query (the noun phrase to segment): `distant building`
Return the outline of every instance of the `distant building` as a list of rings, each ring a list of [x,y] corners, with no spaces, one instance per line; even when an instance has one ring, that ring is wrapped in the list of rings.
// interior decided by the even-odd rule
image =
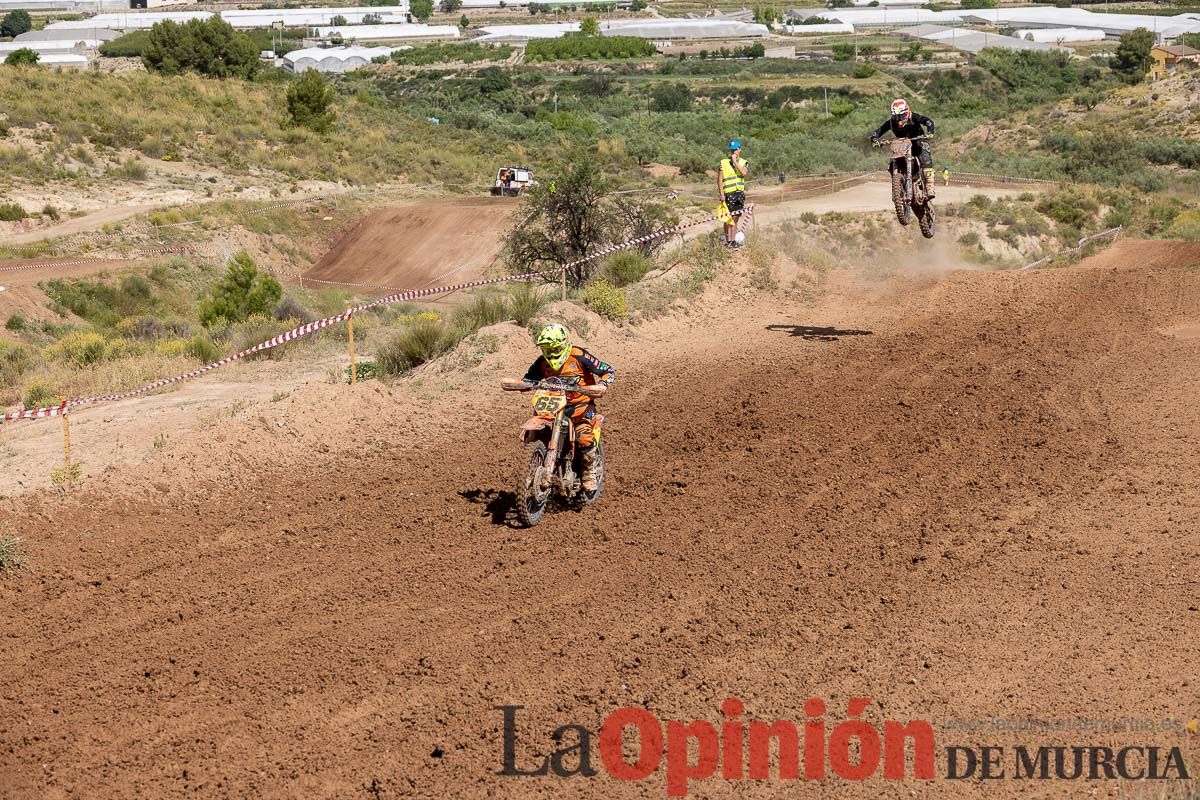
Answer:
[[[1153,62],[1150,72],[1150,79],[1155,80],[1166,77],[1174,73],[1180,63],[1200,64],[1200,50],[1183,45],[1171,46],[1157,45],[1152,48],[1151,55]]]

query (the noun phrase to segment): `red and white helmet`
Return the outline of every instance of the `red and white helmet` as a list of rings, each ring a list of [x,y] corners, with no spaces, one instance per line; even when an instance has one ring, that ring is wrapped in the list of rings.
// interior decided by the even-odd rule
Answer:
[[[911,111],[905,99],[901,98],[896,98],[891,105],[891,114],[893,118],[899,118],[906,121],[911,117]]]

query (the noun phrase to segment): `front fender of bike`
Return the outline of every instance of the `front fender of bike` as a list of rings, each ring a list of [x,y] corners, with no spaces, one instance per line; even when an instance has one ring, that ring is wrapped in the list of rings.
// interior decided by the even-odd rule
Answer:
[[[535,416],[527,420],[522,427],[518,440],[525,444],[541,440],[548,442],[550,437],[552,421],[544,418]]]

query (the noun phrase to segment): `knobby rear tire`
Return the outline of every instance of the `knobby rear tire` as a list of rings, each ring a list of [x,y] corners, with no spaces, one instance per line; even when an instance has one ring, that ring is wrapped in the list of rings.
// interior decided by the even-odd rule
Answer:
[[[539,498],[537,486],[539,473],[546,458],[547,448],[543,442],[536,442],[526,446],[518,471],[516,493],[516,517],[520,525],[527,528],[535,526],[543,516],[552,493],[552,488]]]
[[[892,192],[892,197],[898,221],[903,225],[908,225],[911,219],[911,208],[907,202],[904,181],[904,176],[899,170],[893,169],[891,174]]]

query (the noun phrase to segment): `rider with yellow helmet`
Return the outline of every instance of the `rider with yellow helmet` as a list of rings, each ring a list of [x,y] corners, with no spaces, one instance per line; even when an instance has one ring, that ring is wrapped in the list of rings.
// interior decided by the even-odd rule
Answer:
[[[552,323],[543,327],[534,338],[542,354],[525,373],[524,380],[534,382],[552,378],[561,378],[574,385],[598,387],[603,394],[615,379],[615,369],[583,348],[572,346],[567,329],[562,324]],[[584,490],[591,492],[597,489],[595,434],[592,424],[596,414],[594,399],[577,391],[568,394],[568,412],[572,420],[583,466],[582,483]]]

